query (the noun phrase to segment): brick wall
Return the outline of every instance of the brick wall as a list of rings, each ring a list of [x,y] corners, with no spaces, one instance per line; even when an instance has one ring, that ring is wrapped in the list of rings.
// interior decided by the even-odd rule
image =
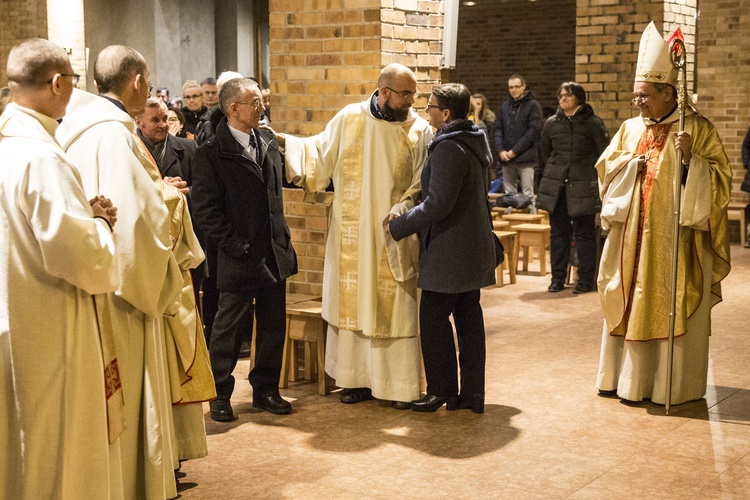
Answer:
[[[732,202],[750,203],[750,195],[739,190],[739,185],[745,173],[741,160],[741,145],[750,124],[750,48],[750,0],[726,0],[719,3],[707,1],[700,2],[700,23],[698,33],[697,69],[698,73],[698,109],[715,124],[733,168],[734,178]]]
[[[0,18],[0,86],[7,85],[6,69],[7,65],[7,57],[10,50],[21,41],[28,38],[47,38],[47,11],[46,0],[4,0],[2,4],[2,14]]]
[[[575,26],[576,0],[546,0],[537,2],[497,0],[477,1],[475,6],[460,5],[456,68],[451,73],[450,80],[465,83],[472,92],[482,93],[488,98],[491,108],[495,111],[507,96],[507,80],[514,72],[523,75],[534,91],[542,106],[557,107],[556,96],[560,83],[575,79]]]

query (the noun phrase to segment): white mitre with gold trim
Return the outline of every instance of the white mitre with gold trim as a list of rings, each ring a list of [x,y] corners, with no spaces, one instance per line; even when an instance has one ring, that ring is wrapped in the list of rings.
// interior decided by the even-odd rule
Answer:
[[[664,40],[652,20],[643,33],[640,41],[638,58],[635,77],[635,82],[665,83],[676,87],[678,72],[672,63],[669,46]]]

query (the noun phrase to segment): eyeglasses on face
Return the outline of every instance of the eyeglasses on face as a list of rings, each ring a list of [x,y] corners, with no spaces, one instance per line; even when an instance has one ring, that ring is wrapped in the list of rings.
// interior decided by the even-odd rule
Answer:
[[[188,100],[197,99],[202,97],[202,94],[193,94],[191,95],[184,95],[184,99]]]
[[[73,86],[75,86],[79,83],[81,76],[78,74],[64,74],[60,73],[59,75],[62,77],[71,77]],[[48,81],[47,80],[47,84],[51,84],[54,79],[54,75],[53,78]]]
[[[563,94],[560,94],[557,96],[559,101],[560,100],[571,98],[573,97],[573,94],[567,93]]]
[[[428,104],[425,108],[425,110],[429,112],[430,109],[433,108],[439,109],[441,110],[446,109],[438,105]]]
[[[416,99],[419,95],[418,91],[413,93],[407,90],[403,91],[398,91],[387,86],[384,87],[387,88],[387,89],[403,98],[403,99],[408,100],[411,98],[411,100],[416,100]]]
[[[637,106],[642,104],[644,105],[648,103],[648,100],[650,96],[634,96],[630,101],[633,106]]]
[[[235,101],[235,104],[249,104],[256,108],[256,109],[261,107],[263,105],[262,100],[258,99],[255,99],[251,101]]]

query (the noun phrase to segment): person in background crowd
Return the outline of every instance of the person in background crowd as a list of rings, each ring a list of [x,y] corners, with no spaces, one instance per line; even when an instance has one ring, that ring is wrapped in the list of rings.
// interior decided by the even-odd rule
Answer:
[[[495,284],[495,251],[486,192],[486,178],[493,158],[485,134],[467,117],[470,107],[471,94],[464,84],[450,83],[433,87],[427,108],[431,124],[438,132],[429,147],[429,153],[421,175],[422,203],[401,216],[392,219],[386,227],[386,236],[390,235],[397,241],[415,233],[420,233],[420,247],[418,285],[422,292],[420,303],[420,334],[427,386],[426,396],[411,402],[411,410],[419,412],[434,412],[446,402],[448,411],[459,408],[470,409],[475,413],[484,413],[486,347],[483,315],[480,303],[480,288]],[[456,328],[459,351],[457,364],[453,327],[450,320],[451,314]]]
[[[255,338],[256,356],[248,378],[253,390],[253,406],[275,414],[291,414],[292,405],[281,397],[278,390],[286,332],[286,279],[297,272],[297,260],[284,215],[282,192],[283,163],[279,148],[272,132],[258,128],[263,109],[261,93],[256,83],[246,78],[236,78],[224,83],[220,95],[220,105],[225,115],[217,127],[215,136],[199,147],[194,158],[193,206],[196,219],[201,228],[218,247],[217,287],[220,292],[218,309],[211,334],[209,349],[218,398],[210,403],[210,415],[213,420],[221,422],[234,420],[234,414],[230,401],[235,382],[232,373],[237,363],[242,335],[252,330],[254,316],[257,323]]]
[[[732,176],[729,162],[716,129],[708,120],[691,108],[686,109],[684,132],[679,131],[679,116],[676,87],[677,71],[672,64],[669,49],[652,21],[642,35],[636,67],[632,104],[639,109],[641,115],[625,121],[597,162],[602,202],[602,227],[609,230],[600,265],[598,288],[605,318],[596,388],[604,395],[616,395],[627,401],[651,400],[655,404],[666,404],[668,355],[670,287],[672,281],[675,202],[673,180],[679,176],[684,183],[677,257],[677,289],[674,325],[674,349],[671,403],[678,404],[702,398],[706,394],[712,306],[721,301],[721,281],[730,271],[727,208],[731,192]],[[682,151],[682,166],[678,161],[678,151]]]
[[[558,91],[559,108],[556,113],[548,119],[542,132],[541,143],[541,159],[544,169],[537,197],[537,206],[549,212],[551,229],[550,252],[552,279],[548,289],[549,293],[563,291],[566,278],[572,240],[574,235],[578,261],[578,280],[573,293],[580,294],[595,290],[596,255],[597,251],[595,217],[601,208],[595,165],[599,156],[609,143],[609,134],[605,125],[594,113],[590,105],[586,103],[586,93],[582,86],[574,82],[566,82],[561,85]]]
[[[333,196],[331,226],[328,237],[324,267],[323,317],[328,323],[325,370],[344,390],[340,397],[342,403],[351,404],[374,398],[390,400],[395,409],[410,409],[409,401],[419,398],[419,345],[417,333],[416,263],[409,258],[418,252],[418,241],[415,235],[398,242],[386,240],[380,221],[406,212],[415,206],[420,188],[420,173],[432,135],[432,127],[413,110],[412,106],[418,94],[416,77],[412,70],[396,62],[382,69],[376,89],[367,100],[344,107],[327,125],[324,132],[308,139],[276,134],[285,151],[287,180],[314,192],[325,190],[332,179],[336,189]]]
[[[506,194],[517,192],[520,180],[521,191],[531,200],[530,213],[536,213],[534,190],[534,173],[538,163],[538,144],[543,126],[542,110],[532,90],[528,88],[525,79],[519,75],[512,75],[508,81],[508,97],[499,108],[494,125],[494,143],[502,166],[503,186]]]
[[[266,120],[266,124],[270,126],[271,120],[271,89],[269,88],[262,89],[262,93],[265,109],[264,115]]]
[[[87,196],[93,196],[99,192],[111,192],[113,201],[118,207],[118,224],[114,231],[121,281],[118,291],[101,298],[109,312],[117,350],[125,402],[125,419],[127,426],[120,438],[119,457],[122,466],[120,477],[112,477],[112,485],[122,485],[124,498],[142,498],[173,497],[177,495],[174,471],[178,466],[167,372],[166,345],[162,317],[166,314],[177,314],[183,285],[181,269],[172,250],[169,211],[163,197],[164,181],[143,143],[135,133],[134,117],[143,113],[150,90],[148,65],[142,55],[130,47],[114,44],[103,49],[94,61],[94,77],[100,96],[78,90],[74,91],[65,119],[57,131],[57,139],[78,168]]]
[[[196,129],[195,138],[198,145],[202,144],[214,135],[216,128],[223,117],[225,116],[220,107],[221,106],[215,106],[206,111]],[[226,71],[221,73],[213,86],[220,92],[222,85],[231,79],[244,77],[240,73],[233,71]]]
[[[157,94],[156,92],[157,97],[161,99],[165,104],[167,108],[171,108],[172,104],[170,98],[170,93],[168,88],[164,87],[161,87],[157,89]]]
[[[212,77],[208,77],[201,81],[200,84],[203,100],[203,104],[209,111],[217,107],[219,99],[219,91],[216,80]]]
[[[167,110],[167,122],[169,129],[168,129],[170,134],[176,137],[182,138],[186,138],[186,135],[184,131],[184,117],[180,109],[175,108]]]
[[[183,101],[181,97],[175,97],[171,99],[171,101],[172,107],[169,109],[182,109],[183,107]]]
[[[2,87],[0,90],[0,115],[4,111],[8,103],[12,101],[11,93],[9,87]]]
[[[197,127],[202,117],[206,112],[207,108],[203,103],[202,90],[200,85],[194,80],[187,80],[183,86],[183,92],[184,106],[180,109],[183,113],[185,120],[184,130],[188,139],[194,139]]]
[[[115,245],[111,231],[117,220],[116,209],[104,196],[86,197],[78,173],[53,136],[80,76],[75,74],[64,49],[46,40],[31,38],[10,49],[6,73],[14,98],[0,118],[0,239],[3,249],[0,253],[0,444],[0,498],[27,500],[43,498],[109,498],[118,494],[110,488],[110,470],[119,468],[110,462],[110,446],[119,447],[118,437],[124,426],[122,389],[109,394],[109,389],[119,387],[118,358],[111,329],[100,332],[96,306],[90,294],[115,292],[119,283]]]
[[[495,113],[489,109],[487,99],[483,94],[477,93],[471,96],[471,112],[468,119],[472,120],[477,127],[484,132],[488,139],[488,142],[492,137],[492,130],[496,117]]]
[[[742,151],[741,155],[743,166],[746,170],[745,176],[741,185],[741,190],[750,193],[750,127],[747,132],[742,145]],[[745,215],[746,221],[748,221],[746,229],[750,229],[750,204],[748,204],[745,209]],[[750,239],[746,239],[745,244],[745,248],[750,248]]]

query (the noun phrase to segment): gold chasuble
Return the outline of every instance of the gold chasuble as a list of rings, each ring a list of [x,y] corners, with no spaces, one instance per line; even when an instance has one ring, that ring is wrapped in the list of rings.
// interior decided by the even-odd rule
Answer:
[[[624,123],[597,163],[602,199],[602,227],[610,232],[603,252],[599,277],[599,292],[610,335],[624,336],[626,340],[644,341],[669,338],[670,282],[671,284],[674,197],[673,184],[678,162],[674,145],[674,134],[678,128],[678,117],[676,112],[659,124],[648,124],[640,117],[630,119]],[[693,139],[693,154],[683,192],[679,239],[677,299],[675,325],[675,336],[687,333],[687,323],[704,301],[710,301],[710,307],[722,300],[720,282],[729,272],[729,246],[726,211],[731,191],[731,168],[714,126],[701,116],[689,110],[686,117],[685,130]],[[636,161],[630,161],[638,155],[645,155],[647,159],[645,174],[638,174]],[[710,295],[704,295],[704,271],[710,269]]]

